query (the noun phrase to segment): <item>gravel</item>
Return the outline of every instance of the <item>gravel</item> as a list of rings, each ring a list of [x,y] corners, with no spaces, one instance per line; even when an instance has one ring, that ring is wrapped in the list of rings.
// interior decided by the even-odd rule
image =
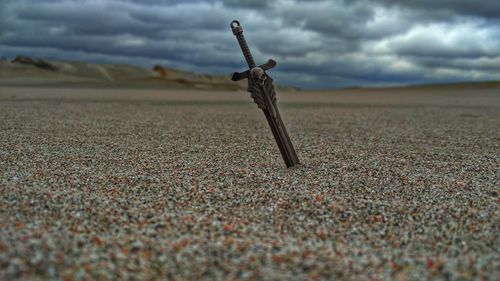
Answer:
[[[457,94],[461,102],[447,101],[439,92],[421,99],[400,100],[391,104],[376,102],[378,93],[369,100],[345,101],[339,93],[316,93],[329,102],[299,101],[293,98],[308,93],[278,94],[281,112],[302,163],[298,168],[286,169],[264,117],[245,93],[222,93],[227,99],[201,100],[196,94],[168,92],[165,98],[151,98],[146,92],[144,96],[99,98],[99,89],[80,90],[78,96],[54,97],[51,89],[38,90],[1,88],[0,102],[0,280],[24,279],[29,280],[61,279],[68,280],[152,279],[199,280],[313,280],[334,279],[357,280],[496,280],[500,274],[500,190],[498,186],[500,105],[498,93],[487,93],[481,96],[469,93]],[[480,103],[483,96],[494,102]]]

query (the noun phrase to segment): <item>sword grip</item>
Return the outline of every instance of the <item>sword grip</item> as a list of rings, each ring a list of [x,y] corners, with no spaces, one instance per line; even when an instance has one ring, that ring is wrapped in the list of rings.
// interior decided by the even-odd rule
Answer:
[[[243,34],[243,30],[239,22],[235,20],[233,20],[230,25],[231,28],[233,33],[236,37],[237,39],[244,56],[247,63],[249,67],[249,69],[256,67],[256,65],[254,61],[251,53],[248,46]]]

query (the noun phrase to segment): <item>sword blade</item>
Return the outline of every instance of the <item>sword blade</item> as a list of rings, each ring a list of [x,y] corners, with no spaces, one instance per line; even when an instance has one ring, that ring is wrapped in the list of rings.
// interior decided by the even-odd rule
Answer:
[[[287,167],[291,167],[299,164],[299,159],[288,134],[279,112],[276,102],[276,94],[274,88],[272,77],[267,76],[267,78],[263,84],[259,84],[259,81],[255,81],[251,76],[249,79],[249,90],[251,90],[252,96],[260,109],[261,108],[265,114],[267,120],[284,161]]]
[[[299,159],[291,141],[281,117],[277,106],[276,101],[271,102],[270,110],[269,114],[273,122],[269,123],[270,127],[275,128],[276,132],[275,136],[275,140],[280,148],[281,147],[280,151],[285,162],[288,168],[294,166],[299,163]],[[269,100],[270,95],[265,88],[263,92],[267,95]]]

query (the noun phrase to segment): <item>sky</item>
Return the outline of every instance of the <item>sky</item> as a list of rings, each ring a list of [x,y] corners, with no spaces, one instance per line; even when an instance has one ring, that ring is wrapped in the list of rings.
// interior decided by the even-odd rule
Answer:
[[[101,63],[124,63],[148,67],[158,64],[187,71],[228,75],[233,72],[244,70],[246,65],[236,40],[229,27],[230,22],[236,18],[241,24],[257,65],[272,57],[279,63],[269,74],[280,84],[298,86],[304,88],[336,88],[358,86],[380,86],[494,80],[500,80],[500,0],[330,0],[326,1],[284,0],[269,1],[261,0],[8,0],[0,0],[0,57],[12,58],[19,54],[49,59],[78,60]]]

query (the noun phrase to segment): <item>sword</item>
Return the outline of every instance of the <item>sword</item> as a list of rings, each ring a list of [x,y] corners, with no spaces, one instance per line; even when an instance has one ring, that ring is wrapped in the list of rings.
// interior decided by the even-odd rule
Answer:
[[[266,71],[276,66],[276,62],[270,58],[265,64],[257,66],[256,65],[243,34],[243,30],[240,24],[237,20],[233,20],[230,25],[233,33],[236,37],[247,63],[249,69],[243,72],[237,72],[233,73],[232,80],[237,81],[248,78],[248,90],[257,105],[264,113],[285,163],[287,167],[292,167],[300,163],[297,155],[280,115],[276,102],[277,102],[275,89],[273,83],[273,79],[267,75]]]

